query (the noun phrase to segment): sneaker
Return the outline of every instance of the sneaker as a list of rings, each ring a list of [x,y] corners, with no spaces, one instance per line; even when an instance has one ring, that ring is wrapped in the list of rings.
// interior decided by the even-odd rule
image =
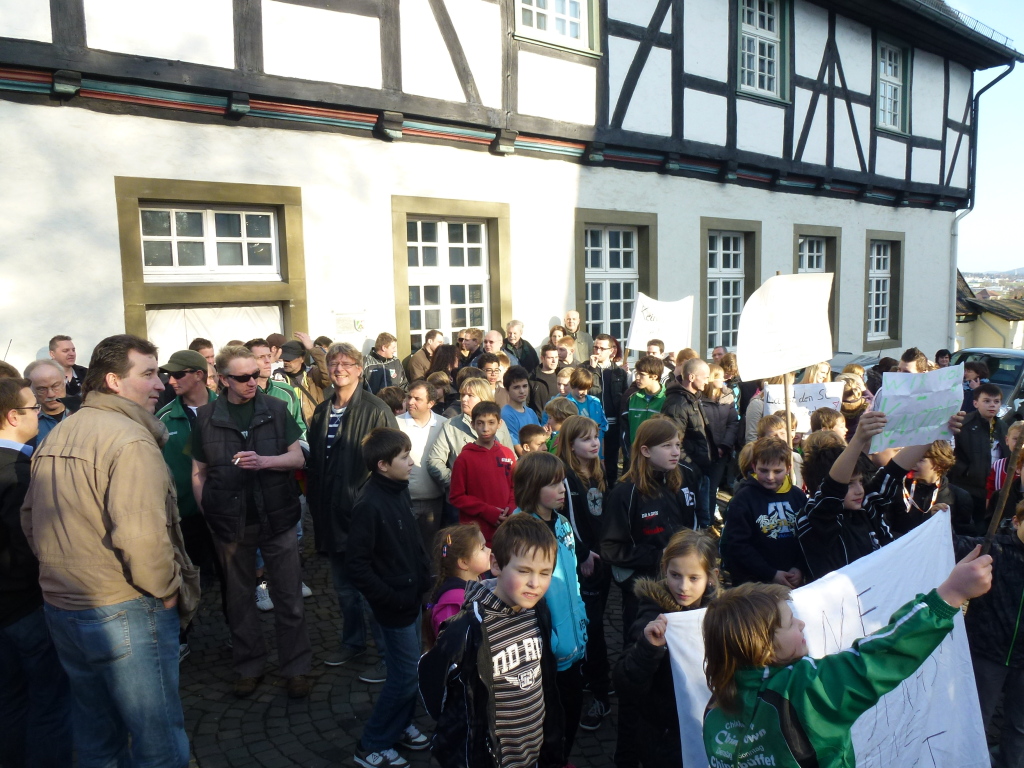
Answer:
[[[428,737],[423,734],[419,730],[414,724],[409,724],[400,736],[398,744],[404,748],[416,751],[426,749],[429,745],[430,741]]]
[[[303,598],[308,598],[312,597],[313,593],[311,589],[303,582],[301,585],[301,593]]]
[[[305,675],[298,675],[288,678],[286,686],[289,698],[297,699],[307,697],[311,689],[311,681]]]
[[[274,606],[269,594],[268,586],[266,581],[262,581],[256,588],[256,604],[258,609],[265,612],[273,610]]]
[[[387,669],[385,661],[380,660],[373,666],[368,668],[358,675],[358,679],[366,683],[374,684],[386,682]]]
[[[371,752],[363,749],[361,745],[357,745],[354,757],[356,763],[367,768],[403,768],[409,765],[408,761],[401,757],[396,750],[392,748],[375,752]]]
[[[190,654],[190,645],[186,642],[179,644],[179,663],[183,662]]]
[[[588,711],[580,717],[579,727],[585,730],[592,731],[597,730],[600,726],[605,716],[609,715],[610,709],[608,704],[596,699],[594,699]]]
[[[328,653],[324,658],[323,663],[328,666],[340,666],[345,664],[352,660],[361,656],[366,652],[366,649],[356,649],[348,647],[344,647],[341,651]]]

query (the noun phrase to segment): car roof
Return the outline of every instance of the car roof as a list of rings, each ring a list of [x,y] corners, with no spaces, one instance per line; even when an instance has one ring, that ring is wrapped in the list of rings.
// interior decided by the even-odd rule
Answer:
[[[1000,348],[968,348],[959,350],[953,353],[955,355],[978,354],[982,354],[999,357],[1024,358],[1024,350]]]

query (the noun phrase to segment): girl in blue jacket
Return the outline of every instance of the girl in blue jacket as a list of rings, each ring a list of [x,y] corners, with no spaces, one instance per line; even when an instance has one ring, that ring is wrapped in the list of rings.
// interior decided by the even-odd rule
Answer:
[[[522,455],[513,472],[514,495],[519,505],[515,513],[531,514],[550,527],[558,543],[556,564],[545,599],[551,615],[552,627],[551,643],[557,662],[557,685],[564,713],[564,756],[567,761],[572,748],[582,709],[583,685],[582,667],[587,641],[587,618],[578,580],[575,538],[569,521],[559,512],[565,501],[564,466],[558,458],[548,453],[530,452]]]

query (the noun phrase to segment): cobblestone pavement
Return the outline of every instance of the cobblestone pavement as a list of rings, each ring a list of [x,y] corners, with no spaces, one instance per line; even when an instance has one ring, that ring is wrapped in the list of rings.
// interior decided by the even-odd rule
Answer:
[[[191,655],[182,663],[180,685],[186,728],[191,742],[193,757],[191,765],[200,768],[221,768],[241,766],[325,768],[329,766],[354,765],[353,750],[381,686],[362,683],[356,676],[377,658],[372,650],[363,658],[339,667],[326,667],[321,660],[326,653],[337,650],[340,619],[327,559],[312,552],[310,535],[305,541],[305,582],[315,593],[304,603],[314,654],[311,695],[306,699],[288,699],[282,678],[277,677],[273,611],[261,615],[270,654],[264,680],[253,697],[238,700],[232,693],[233,673],[227,626],[220,611],[218,585],[206,591],[190,637]],[[612,698],[612,712],[596,732],[579,731],[571,761],[578,766],[608,767],[614,764],[616,702]],[[607,633],[613,662],[621,646],[620,602],[614,586],[608,608]],[[413,766],[436,765],[426,752],[402,752]],[[432,732],[432,722],[419,704],[415,723],[425,734]],[[584,701],[584,712],[590,703],[589,695]]]

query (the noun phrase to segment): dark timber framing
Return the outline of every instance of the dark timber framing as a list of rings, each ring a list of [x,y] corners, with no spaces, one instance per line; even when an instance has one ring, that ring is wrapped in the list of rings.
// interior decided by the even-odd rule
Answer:
[[[285,334],[289,336],[295,330],[308,330],[306,286],[300,188],[280,186],[122,177],[115,177],[114,182],[120,244],[125,326],[126,332],[147,338],[146,309],[164,306],[195,306],[200,305],[274,303],[281,307]],[[281,280],[235,282],[222,280],[198,283],[147,283],[144,278],[139,203],[187,203],[207,205],[257,205],[273,207],[277,211]]]

